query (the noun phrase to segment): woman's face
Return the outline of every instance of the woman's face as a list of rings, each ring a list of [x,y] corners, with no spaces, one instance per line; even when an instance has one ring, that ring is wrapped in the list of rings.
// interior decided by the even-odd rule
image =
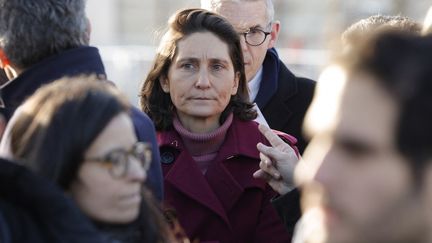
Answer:
[[[173,103],[177,110],[177,114],[182,122],[197,120],[204,120],[208,124],[218,124],[220,115],[229,103],[231,96],[237,93],[239,78],[239,74],[235,73],[232,61],[230,57],[228,45],[213,34],[209,32],[198,32],[190,35],[179,41],[177,47],[177,53],[173,60],[168,72],[168,77],[160,80],[162,88],[165,92],[170,94]]]
[[[109,166],[113,165],[108,161],[97,162],[95,158],[103,158],[114,151],[129,151],[137,141],[134,131],[131,119],[126,113],[121,113],[112,119],[103,131],[98,136],[88,149],[84,156],[85,160],[79,169],[76,180],[72,182],[70,189],[70,194],[82,211],[92,219],[100,222],[111,223],[129,223],[138,217],[142,194],[141,195],[142,184],[146,178],[146,172],[139,161],[130,155],[128,158],[129,166],[124,176],[118,177],[113,176]]]

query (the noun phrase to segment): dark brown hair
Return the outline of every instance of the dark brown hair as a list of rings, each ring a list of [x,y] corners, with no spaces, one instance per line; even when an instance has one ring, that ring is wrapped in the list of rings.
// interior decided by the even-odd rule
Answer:
[[[252,120],[256,117],[257,113],[249,99],[247,83],[245,76],[243,57],[239,36],[227,20],[215,13],[200,9],[186,9],[178,12],[171,17],[169,21],[169,28],[162,39],[155,60],[154,64],[142,86],[140,96],[140,103],[142,110],[150,116],[155,124],[157,130],[166,130],[171,127],[175,109],[170,96],[162,90],[159,80],[161,78],[167,77],[169,68],[173,60],[177,53],[177,46],[179,41],[192,34],[198,32],[209,32],[215,35],[228,45],[229,53],[231,59],[233,63],[235,73],[239,73],[239,85],[237,94],[232,96],[228,105],[222,113],[220,122],[224,121],[229,113],[233,112],[233,114],[243,120]]]

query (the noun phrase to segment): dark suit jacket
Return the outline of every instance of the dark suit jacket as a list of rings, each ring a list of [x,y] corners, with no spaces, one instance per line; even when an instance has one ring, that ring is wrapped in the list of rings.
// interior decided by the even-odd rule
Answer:
[[[11,81],[1,88],[1,92],[0,113],[5,117],[7,121],[11,118],[17,107],[21,105],[25,99],[32,95],[37,89],[43,85],[51,83],[56,80],[65,76],[73,76],[83,74],[95,74],[101,76],[106,76],[104,66],[98,50],[96,47],[83,46],[65,51],[57,55],[49,57],[35,64],[23,72],[18,77]],[[148,175],[147,182],[157,198],[161,200],[163,195],[162,176],[159,153],[156,141],[154,125],[148,116],[137,109],[138,108],[132,108],[132,118],[135,130],[138,140],[148,142],[152,144],[153,160]]]
[[[262,79],[258,93],[254,102],[258,105],[270,127],[273,129],[281,131],[292,135],[298,139],[297,146],[302,154],[307,144],[307,142],[302,133],[302,126],[304,117],[313,97],[315,86],[315,81],[303,78],[299,78],[289,71],[279,58],[277,52],[273,49],[269,49],[263,64],[263,74]]]
[[[165,185],[165,203],[176,210],[180,222],[191,240],[198,238],[203,242],[224,242],[235,243],[272,242],[290,242],[290,236],[283,226],[270,202],[275,193],[264,181],[252,178],[252,174],[259,168],[259,154],[255,144],[259,142],[268,143],[258,130],[256,122],[245,122],[234,118],[233,122],[227,133],[224,143],[221,147],[216,158],[210,165],[204,176],[189,152],[185,149],[180,136],[175,130],[163,132],[158,132],[158,141],[160,145],[162,165]]]
[[[272,204],[277,211],[280,217],[284,223],[289,233],[292,235],[294,234],[295,225],[301,216],[300,197],[300,193],[298,189],[295,189],[285,194],[272,199]]]

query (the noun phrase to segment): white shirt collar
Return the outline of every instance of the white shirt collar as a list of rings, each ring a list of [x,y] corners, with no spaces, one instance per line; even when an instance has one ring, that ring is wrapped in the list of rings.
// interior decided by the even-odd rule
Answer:
[[[258,70],[256,74],[252,79],[252,80],[248,82],[249,94],[251,102],[252,101],[254,101],[258,93],[262,78],[263,71],[263,67],[261,66],[259,70]]]

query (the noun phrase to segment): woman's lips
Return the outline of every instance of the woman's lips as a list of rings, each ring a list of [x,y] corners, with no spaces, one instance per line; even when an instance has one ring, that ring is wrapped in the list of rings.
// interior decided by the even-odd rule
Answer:
[[[131,203],[140,202],[142,198],[141,193],[136,193],[127,195],[121,197],[121,199]]]

